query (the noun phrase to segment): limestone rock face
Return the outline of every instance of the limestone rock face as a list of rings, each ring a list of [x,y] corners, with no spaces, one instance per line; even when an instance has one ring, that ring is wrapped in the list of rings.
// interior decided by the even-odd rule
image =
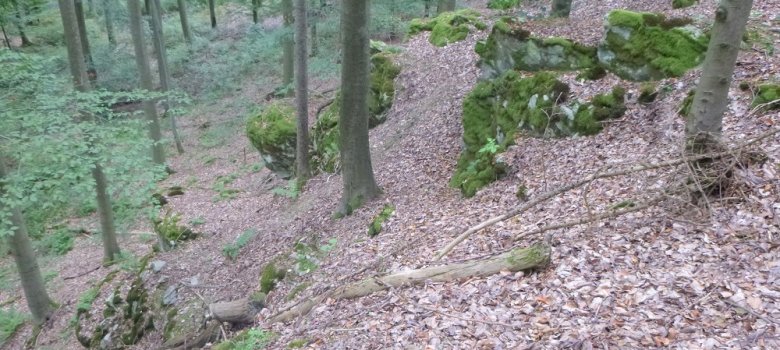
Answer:
[[[707,49],[708,38],[694,27],[688,25],[691,21],[687,19],[668,19],[661,14],[633,12],[622,10],[614,10],[607,15],[605,25],[606,33],[598,48],[598,61],[609,70],[624,79],[635,81],[647,81],[679,76],[700,64]]]
[[[293,108],[283,103],[274,103],[266,107],[263,111],[252,117],[247,121],[246,133],[252,144],[260,153],[267,168],[283,178],[288,178],[292,176],[295,160],[296,135],[297,135],[296,127],[295,112]]]

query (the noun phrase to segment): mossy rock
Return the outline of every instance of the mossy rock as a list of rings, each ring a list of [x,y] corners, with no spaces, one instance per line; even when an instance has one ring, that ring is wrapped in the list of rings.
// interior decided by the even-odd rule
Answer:
[[[415,19],[410,22],[408,33],[410,35],[414,35],[424,31],[431,31],[429,42],[438,47],[443,47],[451,43],[464,40],[472,30],[473,27],[481,31],[487,27],[483,22],[479,20],[480,14],[474,10],[468,9],[464,9],[456,11],[443,13],[434,18],[428,19]]]
[[[395,89],[394,83],[402,68],[394,62],[392,55],[385,53],[379,53],[372,56],[370,61],[371,65],[370,78],[369,111],[369,128],[376,127],[386,120],[384,113],[391,107],[394,99]]]
[[[709,38],[694,27],[685,26],[690,23],[690,19],[667,19],[663,14],[634,12],[623,10],[614,10],[607,15],[606,34],[598,48],[598,61],[623,79],[638,81],[654,80],[679,76],[702,63]]]
[[[283,178],[288,178],[292,175],[294,168],[296,140],[296,118],[294,108],[282,102],[276,102],[267,106],[259,113],[249,118],[247,122],[246,133],[252,144],[260,153],[267,168]]]
[[[503,10],[507,10],[518,6],[521,2],[521,0],[489,0],[487,7],[491,9]]]
[[[471,197],[481,188],[498,179],[508,170],[501,156],[508,146],[514,143],[515,136],[521,130],[529,136],[546,137],[561,137],[573,135],[592,135],[602,131],[602,121],[622,116],[626,109],[624,104],[625,90],[621,87],[615,87],[611,93],[595,96],[592,101],[585,103],[574,101],[568,104],[569,87],[550,72],[540,72],[530,77],[523,77],[516,71],[510,70],[497,79],[480,82],[465,99],[463,107],[464,148],[459,159],[456,171],[449,184],[460,189],[465,197]]]
[[[655,101],[659,93],[657,89],[657,84],[650,82],[646,83],[643,83],[640,88],[640,92],[638,98],[638,102],[644,104],[649,104]]]
[[[529,32],[523,29],[520,22],[516,18],[505,17],[498,20],[486,40],[478,42],[475,50],[480,57],[479,63],[483,78],[494,78],[511,69],[529,71],[552,70],[573,70],[593,68],[597,66],[597,48],[582,45],[565,38],[555,37],[543,39],[531,37]]]
[[[769,104],[768,107],[770,109],[780,109],[780,84],[766,84],[758,86],[756,90],[756,94],[752,102],[751,107],[756,107],[760,105]]]
[[[198,332],[206,321],[206,316],[203,304],[199,299],[192,299],[177,307],[163,308],[161,310],[165,317],[163,324],[163,339],[164,343],[173,342],[184,337],[189,336]],[[157,302],[161,303],[162,298],[155,298]],[[157,289],[162,291],[164,289]],[[161,304],[157,304],[159,307]]]
[[[336,172],[339,166],[339,154],[340,156],[339,140],[340,134],[338,126],[339,116],[341,104],[341,97],[339,93],[331,105],[325,108],[319,115],[312,128],[312,152],[311,159],[313,168],[322,171],[330,173]]]
[[[260,292],[267,294],[274,289],[278,281],[281,281],[286,275],[286,271],[283,269],[277,269],[276,265],[272,261],[264,267],[261,275],[259,284],[260,286]]]
[[[376,215],[368,227],[368,233],[369,237],[374,237],[378,235],[382,231],[383,225],[393,214],[395,210],[394,206],[390,204],[385,204],[379,214]]]
[[[675,9],[683,8],[692,6],[698,1],[696,0],[673,0],[672,3],[672,7]]]
[[[608,74],[605,68],[601,66],[593,66],[595,67],[585,69],[578,74],[576,78],[579,80],[599,80],[603,78]]]

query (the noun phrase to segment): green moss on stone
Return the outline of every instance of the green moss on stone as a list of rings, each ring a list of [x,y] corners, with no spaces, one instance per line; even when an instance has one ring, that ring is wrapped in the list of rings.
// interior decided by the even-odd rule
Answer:
[[[672,7],[676,9],[682,8],[689,7],[695,4],[697,0],[673,0],[672,3]]]
[[[751,106],[756,107],[760,105],[767,104],[769,103],[769,109],[780,109],[780,84],[764,84],[757,87],[756,94],[752,102]]]
[[[597,65],[591,68],[587,68],[582,71],[576,78],[579,80],[597,80],[601,79],[606,76],[607,72],[602,66]]]
[[[676,19],[668,20],[661,14],[633,12],[624,10],[614,10],[607,16],[608,28],[605,38],[599,48],[599,58],[603,64],[625,79],[638,80],[656,79],[680,76],[690,69],[700,64],[707,49],[708,39],[705,35],[699,35],[679,26],[689,23],[689,21]]]
[[[652,83],[643,83],[640,88],[640,93],[638,97],[638,102],[644,104],[648,104],[654,102],[658,95],[657,84],[650,82]]]
[[[260,282],[260,291],[266,294],[274,289],[278,281],[282,280],[285,277],[286,273],[283,269],[277,269],[274,263],[272,262],[266,265],[263,270],[261,275]]]
[[[456,11],[443,13],[432,19],[415,19],[410,22],[409,35],[413,35],[423,31],[432,31],[429,40],[435,46],[442,47],[454,42],[464,40],[474,27],[481,31],[487,27],[483,22],[479,20],[480,14],[473,10],[467,9]]]
[[[247,120],[246,133],[252,144],[260,153],[267,167],[271,170],[286,177],[292,173],[295,156],[296,131],[295,109],[280,101],[267,106],[259,113]]]
[[[385,121],[384,114],[391,106],[393,102],[395,89],[394,83],[396,78],[401,72],[401,67],[394,62],[391,55],[383,53],[379,53],[371,56],[370,92],[369,97],[369,127],[372,128],[380,124]]]
[[[393,214],[395,209],[393,205],[390,204],[386,204],[381,211],[371,222],[368,227],[368,233],[369,237],[374,237],[381,232],[383,223]]]

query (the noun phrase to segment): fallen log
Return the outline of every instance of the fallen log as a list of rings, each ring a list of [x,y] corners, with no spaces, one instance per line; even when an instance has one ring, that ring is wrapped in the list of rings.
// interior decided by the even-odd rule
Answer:
[[[164,343],[162,347],[157,350],[188,350],[197,348],[201,348],[210,342],[212,342],[218,339],[220,335],[220,324],[218,321],[212,320],[201,330],[172,339]]]
[[[518,248],[506,253],[483,259],[399,272],[381,277],[368,278],[336,288],[304,301],[268,319],[268,323],[288,322],[311,311],[317,304],[329,298],[338,300],[362,297],[378,291],[410,285],[422,284],[428,281],[437,282],[446,282],[471,277],[483,277],[495,274],[503,270],[508,270],[513,272],[545,267],[550,261],[551,249],[548,242],[538,243],[526,248]]]
[[[256,292],[249,298],[244,298],[232,301],[213,303],[208,306],[210,317],[221,322],[227,322],[233,324],[244,324],[254,322],[257,312],[264,307],[266,294],[261,292]]]

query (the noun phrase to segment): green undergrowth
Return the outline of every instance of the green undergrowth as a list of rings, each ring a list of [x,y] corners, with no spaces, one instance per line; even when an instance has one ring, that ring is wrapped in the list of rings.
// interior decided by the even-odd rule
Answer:
[[[465,9],[456,11],[443,13],[434,18],[428,19],[415,19],[410,22],[408,34],[411,36],[419,33],[423,31],[430,31],[431,33],[429,40],[430,43],[438,47],[443,47],[451,43],[464,40],[473,29],[482,30],[487,28],[486,24],[479,19],[480,13],[470,9]]]
[[[189,228],[180,224],[181,216],[178,214],[167,210],[164,216],[153,219],[153,224],[154,230],[158,237],[158,241],[160,244],[160,249],[167,250],[185,241],[195,239],[198,235]]]
[[[770,109],[780,109],[780,84],[765,84],[757,87],[755,96],[750,106],[754,108],[760,105],[764,105],[769,104],[766,106]]]
[[[487,7],[491,9],[506,10],[519,6],[521,2],[521,0],[490,0],[488,3]]]
[[[6,310],[0,310],[0,346],[2,346],[8,338],[10,338],[24,323],[28,319],[25,315],[13,309]]]
[[[688,118],[690,115],[691,110],[695,94],[695,89],[691,89],[683,100],[679,109],[678,110],[678,114],[684,118]]]
[[[569,87],[550,72],[541,72],[529,77],[523,77],[518,71],[508,71],[498,78],[480,82],[465,99],[463,107],[464,148],[459,159],[456,171],[449,184],[460,189],[465,197],[471,197],[481,188],[501,177],[507,170],[501,155],[514,141],[519,131],[535,137],[559,137],[571,135],[592,135],[601,131],[603,121],[621,116],[625,111],[624,99],[625,92],[622,87],[615,87],[610,94],[597,95],[589,102],[574,101],[567,103]]]
[[[708,44],[708,37],[685,25],[691,24],[691,19],[679,18],[666,18],[663,14],[635,12],[623,10],[614,10],[606,17],[609,27],[604,40],[599,48],[599,57],[614,72],[625,79],[636,80],[657,79],[680,76],[701,63]]]
[[[275,262],[270,262],[263,268],[262,273],[260,279],[260,291],[267,294],[273,290],[276,286],[279,281],[283,280],[286,275],[285,269],[277,269]]]
[[[258,328],[252,328],[240,332],[232,338],[222,342],[213,346],[212,350],[256,350],[263,349],[277,337],[273,332]]]
[[[256,236],[257,232],[252,229],[247,229],[242,232],[234,241],[224,246],[222,250],[222,254],[232,261],[237,260],[240,250],[244,247]]]
[[[376,215],[368,227],[368,237],[375,237],[382,231],[383,225],[393,214],[396,208],[391,204],[385,204],[379,214]]]
[[[692,6],[698,1],[696,0],[672,0],[672,7],[675,9],[683,8]]]
[[[237,189],[229,187],[238,177],[238,174],[232,173],[231,174],[218,176],[211,188],[218,194],[213,197],[212,201],[216,202],[223,200],[229,200],[235,198],[240,191]]]

